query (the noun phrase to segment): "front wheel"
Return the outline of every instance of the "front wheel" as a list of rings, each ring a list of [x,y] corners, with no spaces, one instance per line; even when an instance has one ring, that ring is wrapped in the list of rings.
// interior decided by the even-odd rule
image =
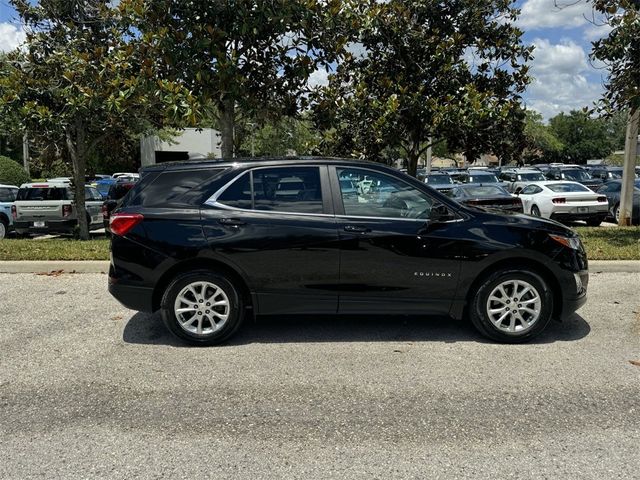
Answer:
[[[522,270],[502,270],[494,273],[485,279],[479,287],[471,302],[469,311],[472,323],[481,334],[494,340],[506,343],[520,343],[528,341],[541,333],[547,326],[551,318],[553,310],[553,296],[549,287],[543,278],[534,272]]]
[[[0,240],[4,239],[6,237],[8,230],[8,226],[2,218],[0,218]]]
[[[233,335],[239,328],[243,319],[243,310],[242,297],[236,287],[228,279],[221,275],[210,271],[202,270],[183,274],[175,278],[167,288],[163,296],[161,304],[161,313],[165,324],[174,335],[193,344],[202,345],[213,345],[221,343]]]

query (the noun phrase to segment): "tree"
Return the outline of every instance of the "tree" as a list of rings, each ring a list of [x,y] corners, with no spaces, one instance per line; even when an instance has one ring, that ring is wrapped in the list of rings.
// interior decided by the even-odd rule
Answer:
[[[584,164],[589,159],[605,158],[614,150],[615,140],[611,135],[605,118],[593,118],[587,110],[572,111],[568,114],[563,112],[550,119],[550,130],[563,145],[556,159],[563,162]]]
[[[109,0],[48,0],[35,5],[26,0],[10,0],[26,26],[27,36],[24,47],[9,54],[2,66],[3,74],[0,80],[0,118],[6,114],[20,117],[23,128],[46,138],[59,147],[65,148],[72,163],[80,238],[89,239],[85,202],[84,182],[88,158],[108,139],[117,138],[162,124],[165,118],[177,124],[194,118],[198,105],[194,98],[184,87],[165,80],[157,81],[155,73],[144,49],[140,49],[122,20],[119,9],[113,7]]]
[[[620,207],[620,225],[630,225],[634,190],[634,166],[637,154],[637,143],[640,120],[640,0],[594,0],[594,9],[602,15],[611,28],[608,36],[593,43],[592,57],[606,64],[609,72],[605,85],[605,94],[603,100],[604,109],[608,111],[628,111],[628,119],[625,146],[625,160]]]
[[[479,128],[487,132],[511,115],[528,81],[526,61],[530,58],[532,48],[522,45],[521,38],[522,33],[513,23],[519,13],[508,0],[460,0],[455,2],[391,0],[387,2],[368,1],[352,3],[352,18],[358,19],[356,40],[365,54],[347,56],[330,78],[329,86],[319,92],[316,114],[317,123],[328,130],[336,152],[380,160],[384,148],[400,147],[407,158],[409,174],[415,175],[419,157],[424,153],[433,139],[446,140],[451,145],[464,143],[464,149],[469,152],[476,149],[474,143],[486,137],[466,133]],[[488,147],[484,141],[479,150]]]
[[[524,133],[526,141],[526,150],[523,154],[524,160],[530,163],[535,163],[540,160],[547,161],[558,158],[563,150],[564,146],[549,126],[544,124],[542,115],[532,110],[527,110],[526,115]]]
[[[295,114],[306,99],[303,93],[309,76],[321,65],[333,61],[344,42],[327,34],[330,30],[324,28],[323,21],[339,14],[342,2],[338,0],[277,0],[266,2],[223,0],[219,1],[167,0],[124,0],[121,5],[135,17],[135,25],[157,64],[162,78],[174,80],[191,89],[205,103],[210,104],[221,132],[223,157],[231,157],[234,153],[234,132],[239,111],[249,118],[264,116],[267,111],[276,117]]]
[[[262,126],[254,123],[244,124],[241,132],[242,142],[239,152],[246,155],[267,156],[286,156],[293,152],[297,155],[310,155],[315,151],[320,141],[319,134],[314,130],[311,122],[307,118],[300,119],[289,117],[285,117],[276,121],[267,121]]]

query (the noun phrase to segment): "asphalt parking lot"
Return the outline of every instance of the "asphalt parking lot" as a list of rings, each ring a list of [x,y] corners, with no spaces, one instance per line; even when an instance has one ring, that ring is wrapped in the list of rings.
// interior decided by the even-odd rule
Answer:
[[[128,311],[107,295],[105,274],[58,275],[1,274],[0,284],[0,478],[563,478],[637,478],[640,470],[640,367],[629,362],[640,358],[640,273],[595,273],[591,278],[589,303],[567,322],[552,324],[542,337],[530,345],[499,345],[482,340],[469,325],[441,319],[399,318],[263,318],[247,324],[229,345],[216,348],[188,348],[168,335],[157,317]]]

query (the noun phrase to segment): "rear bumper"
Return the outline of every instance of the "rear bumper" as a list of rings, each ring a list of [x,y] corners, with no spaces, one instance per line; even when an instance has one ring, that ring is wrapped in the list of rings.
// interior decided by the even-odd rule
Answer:
[[[153,312],[152,302],[153,298],[153,289],[151,288],[127,285],[122,285],[113,282],[113,280],[110,276],[109,280],[108,289],[111,295],[115,298],[124,306],[129,309],[144,312]]]
[[[552,220],[561,221],[589,220],[598,220],[603,221],[607,216],[607,211],[598,211],[596,212],[579,213],[575,212],[556,212],[552,213],[550,217]]]
[[[34,227],[34,221],[14,221],[14,229],[20,233],[72,233],[76,227],[78,223],[76,219],[72,219],[68,220],[45,220],[45,227]]]

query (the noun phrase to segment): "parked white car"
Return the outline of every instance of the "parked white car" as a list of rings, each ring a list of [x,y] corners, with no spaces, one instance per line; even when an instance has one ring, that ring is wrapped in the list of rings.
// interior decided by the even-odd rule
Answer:
[[[524,187],[518,195],[522,201],[524,212],[534,216],[543,217],[561,221],[570,221],[583,220],[590,226],[598,226],[607,217],[608,207],[607,197],[596,193],[578,182],[562,181],[546,181],[532,183]]]

